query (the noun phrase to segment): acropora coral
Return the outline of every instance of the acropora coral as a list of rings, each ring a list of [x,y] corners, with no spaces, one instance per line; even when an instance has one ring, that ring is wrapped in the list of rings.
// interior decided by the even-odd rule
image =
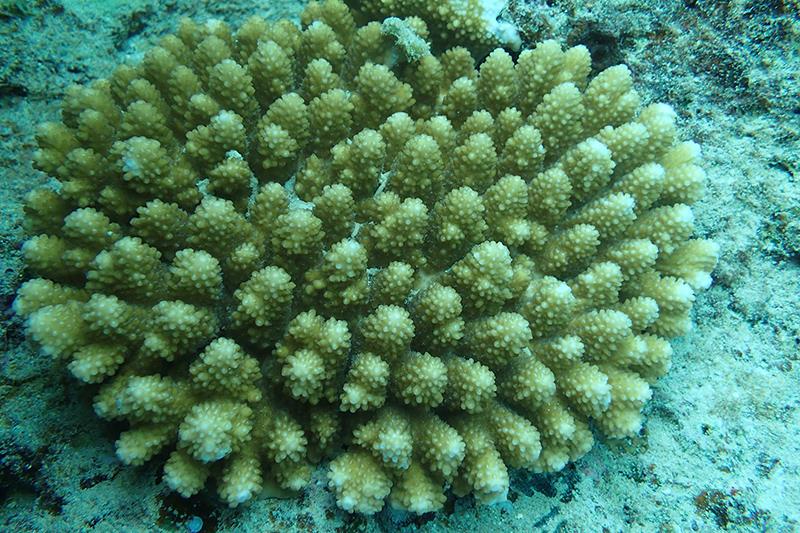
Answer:
[[[473,52],[480,53],[501,45],[517,50],[522,43],[515,25],[501,20],[499,16],[508,3],[504,0],[442,0],[435,2],[424,0],[345,0],[355,10],[358,18],[366,21],[371,20],[381,21],[388,17],[415,17],[424,20],[428,37],[436,48],[447,49],[454,43],[470,48]]]
[[[328,463],[329,486],[342,510],[374,514],[385,504],[422,514],[442,507],[447,490],[488,503],[506,498],[510,467],[555,472],[591,449],[596,433],[613,439],[637,434],[653,382],[670,368],[670,338],[686,333],[696,291],[709,285],[718,247],[693,235],[692,203],[702,197],[704,178],[697,144],[678,140],[673,109],[664,104],[641,107],[628,68],[616,65],[590,78],[590,53],[582,45],[565,50],[551,40],[512,56],[497,48],[476,69],[474,57],[461,45],[434,56],[423,46],[407,47],[410,35],[429,40],[429,22],[414,16],[358,26],[353,12],[339,0],[309,3],[300,25],[252,17],[236,30],[217,20],[201,24],[186,20],[134,65],[121,65],[109,78],[67,90],[60,122],[40,126],[35,164],[59,183],[30,192],[25,210],[29,237],[22,248],[31,279],[20,286],[14,308],[44,352],[64,361],[72,376],[95,387],[94,408],[99,417],[127,424],[115,445],[120,461],[137,466],[165,451],[164,483],[187,498],[214,480],[220,498],[233,507],[257,495],[268,477],[288,490],[302,489],[318,463]]]

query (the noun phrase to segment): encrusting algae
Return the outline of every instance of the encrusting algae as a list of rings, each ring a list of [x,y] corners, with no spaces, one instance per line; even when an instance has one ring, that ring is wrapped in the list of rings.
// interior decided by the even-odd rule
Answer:
[[[63,360],[74,377],[97,387],[94,406],[99,417],[128,422],[115,446],[121,461],[138,466],[165,449],[164,482],[185,497],[196,494],[213,478],[221,498],[233,507],[257,495],[266,477],[293,491],[305,487],[315,464],[329,460],[328,482],[341,509],[377,513],[388,499],[392,506],[422,514],[442,507],[447,489],[488,503],[506,498],[509,467],[555,472],[593,447],[593,430],[613,439],[638,433],[651,384],[670,367],[669,339],[687,332],[695,291],[708,287],[718,252],[714,242],[693,238],[692,204],[702,196],[704,179],[697,144],[677,140],[674,111],[663,103],[641,107],[627,67],[615,65],[590,80],[590,53],[580,46],[565,50],[550,40],[513,57],[497,48],[477,68],[469,50],[459,45],[431,55],[427,22],[413,15],[357,26],[358,14],[338,0],[309,3],[300,26],[253,17],[235,31],[222,22],[184,22],[133,66],[120,66],[109,79],[70,89],[63,102],[61,122],[41,125],[36,166],[59,181],[59,187],[34,190],[27,199],[24,256],[32,278],[20,288],[14,306],[43,351]]]

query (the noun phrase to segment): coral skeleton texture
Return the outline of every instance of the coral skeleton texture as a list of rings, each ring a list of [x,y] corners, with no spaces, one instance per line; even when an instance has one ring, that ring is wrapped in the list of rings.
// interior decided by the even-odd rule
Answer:
[[[580,46],[564,50],[552,40],[520,53],[517,59],[497,48],[477,67],[469,49],[456,45],[435,56],[429,52],[429,21],[417,16],[357,24],[375,13],[352,11],[339,0],[309,3],[300,26],[253,17],[234,31],[222,22],[185,22],[133,65],[121,65],[109,78],[67,91],[60,122],[41,125],[35,164],[59,183],[30,193],[25,210],[29,238],[22,247],[31,278],[20,287],[14,306],[42,351],[64,361],[74,377],[95,387],[94,409],[99,416],[127,424],[115,445],[121,461],[137,466],[165,451],[164,483],[187,498],[213,481],[221,499],[233,507],[257,495],[267,478],[292,491],[304,488],[316,463],[329,462],[328,484],[341,509],[377,513],[387,499],[394,507],[422,513],[441,508],[448,490],[488,503],[506,498],[510,467],[554,472],[588,452],[597,434],[616,439],[638,433],[651,384],[670,368],[670,338],[686,333],[695,292],[708,286],[718,247],[693,237],[692,203],[702,197],[704,177],[696,144],[678,140],[672,108],[659,103],[642,108],[627,67],[615,65],[590,79],[590,53]]]

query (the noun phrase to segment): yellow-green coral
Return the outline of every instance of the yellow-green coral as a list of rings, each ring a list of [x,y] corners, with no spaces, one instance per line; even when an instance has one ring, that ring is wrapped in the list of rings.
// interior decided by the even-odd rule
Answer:
[[[478,69],[468,49],[456,46],[438,55],[400,41],[464,37],[466,45],[481,44],[472,1],[462,17],[449,18],[448,1],[435,13],[418,2],[364,2],[361,11],[352,12],[339,0],[309,3],[300,26],[251,18],[236,31],[221,22],[185,23],[133,66],[122,66],[109,78],[67,91],[61,121],[40,127],[35,165],[61,182],[59,189],[38,189],[28,196],[24,255],[32,278],[20,287],[14,306],[45,353],[61,358],[75,378],[95,386],[96,414],[129,424],[117,442],[117,454],[124,463],[140,464],[165,450],[164,482],[187,498],[214,480],[221,498],[233,507],[255,496],[268,478],[297,491],[309,481],[313,465],[330,458],[329,485],[341,509],[374,514],[385,504],[420,513],[439,509],[448,490],[489,503],[506,497],[510,467],[553,472],[589,451],[596,433],[615,438],[637,434],[652,382],[669,370],[671,349],[667,339],[687,332],[695,292],[708,286],[718,251],[714,242],[694,238],[691,204],[701,197],[704,177],[696,144],[677,140],[674,111],[660,103],[642,109],[626,66],[612,67],[589,80],[589,52],[581,46],[565,50],[551,40],[513,57],[497,48]],[[404,18],[357,27],[357,21],[386,13]]]
[[[475,52],[479,53],[500,44],[519,48],[519,36],[516,30],[511,24],[498,21],[498,16],[505,3],[492,0],[446,0],[436,3],[419,0],[347,0],[347,4],[357,11],[359,18],[365,20],[380,20],[386,17],[411,17],[407,24],[427,38],[430,37],[437,46],[446,48],[448,43],[455,42],[471,47]],[[312,10],[324,20],[331,17],[333,9],[328,8],[331,14],[327,14],[324,7],[316,7]],[[396,36],[403,46],[403,33],[395,29],[396,23],[387,31]],[[420,25],[426,28],[424,32],[419,32]],[[324,6],[326,2],[311,2]]]

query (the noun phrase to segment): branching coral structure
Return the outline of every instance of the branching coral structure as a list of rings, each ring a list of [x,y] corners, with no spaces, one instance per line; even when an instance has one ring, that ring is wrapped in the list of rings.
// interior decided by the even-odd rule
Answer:
[[[27,198],[24,255],[32,278],[20,287],[14,307],[43,351],[63,361],[76,378],[97,388],[93,406],[100,417],[127,424],[115,445],[121,461],[135,466],[165,452],[164,482],[187,498],[213,480],[221,499],[233,507],[255,496],[269,477],[286,489],[299,490],[309,481],[314,464],[329,461],[328,484],[342,510],[374,514],[389,503],[420,514],[441,508],[448,490],[489,503],[506,497],[510,467],[554,472],[588,452],[597,433],[614,439],[637,434],[652,383],[669,369],[671,338],[687,332],[695,292],[708,286],[718,251],[712,242],[694,238],[691,204],[702,196],[704,177],[696,144],[677,140],[674,112],[664,104],[641,107],[627,67],[615,65],[590,80],[590,53],[580,46],[566,50],[549,40],[521,53],[517,60],[497,48],[478,67],[467,49],[456,46],[440,54],[405,54],[395,36],[399,24],[425,41],[429,30],[421,18],[393,19],[389,33],[376,21],[357,28],[351,11],[338,0],[309,3],[300,26],[251,18],[235,31],[217,20],[200,25],[188,20],[144,55],[140,65],[119,67],[110,78],[67,91],[60,122],[41,125],[35,163],[59,185],[35,190]]]
[[[516,27],[512,24],[497,19],[508,2],[504,0],[443,0],[436,2],[424,0],[347,0],[347,4],[355,8],[358,19],[367,20],[382,20],[387,17],[417,17],[424,20],[430,32],[430,38],[437,47],[446,47],[446,43],[456,42],[477,52],[489,50],[495,46],[502,45],[516,49],[520,47],[521,41]]]

